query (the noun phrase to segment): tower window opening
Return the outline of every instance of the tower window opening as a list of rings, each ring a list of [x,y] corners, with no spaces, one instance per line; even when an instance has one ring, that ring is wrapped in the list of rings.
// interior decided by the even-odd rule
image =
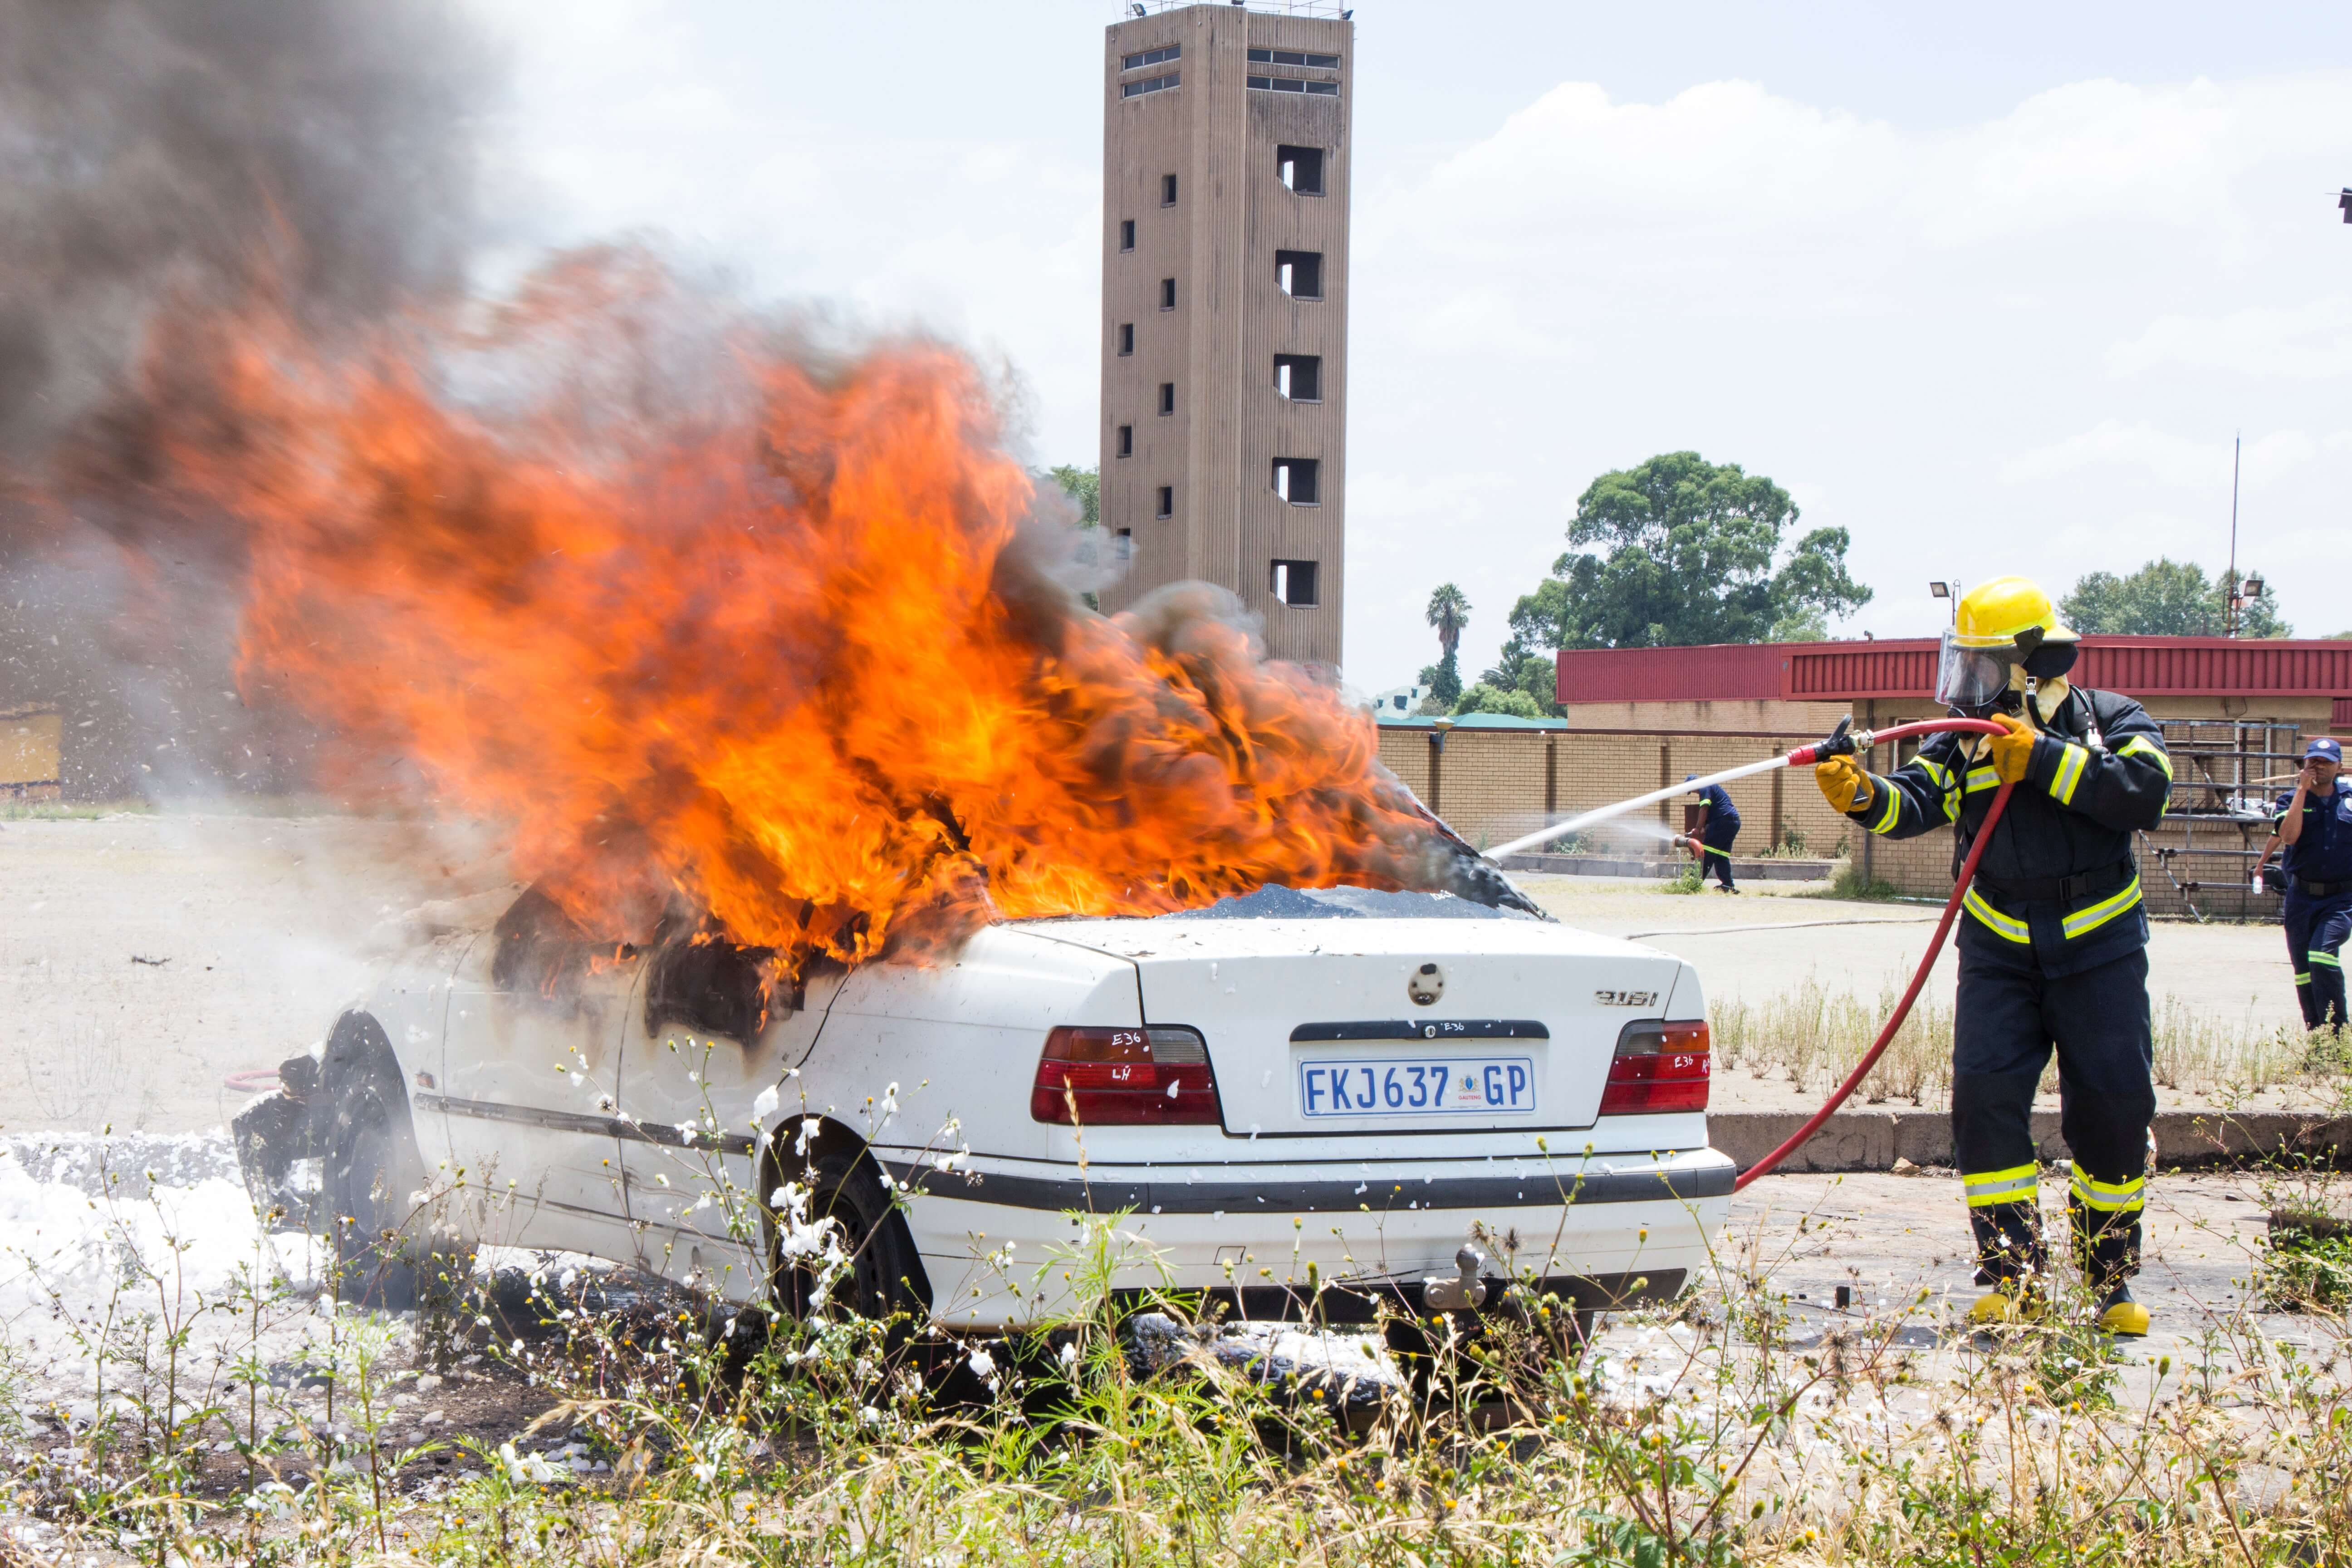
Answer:
[[[1122,565],[1131,563],[1133,555],[1133,544],[1132,531],[1129,529],[1118,529],[1115,536],[1114,561]]]
[[[1160,290],[1160,309],[1166,311],[1176,308],[1176,279],[1172,278],[1161,279]]]
[[[1133,219],[1121,220],[1119,226],[1119,249],[1123,252],[1131,252],[1135,247],[1136,223]]]
[[[1277,173],[1282,184],[1296,194],[1306,195],[1321,195],[1325,194],[1324,165],[1324,152],[1321,148],[1286,145],[1276,146],[1276,158]]]
[[[1276,354],[1274,359],[1276,388],[1281,396],[1296,402],[1320,402],[1320,355]]]
[[[1133,449],[1133,425],[1119,425],[1116,431],[1116,456],[1119,458],[1131,457]]]
[[[1172,518],[1173,507],[1173,486],[1160,486],[1157,489],[1155,516],[1160,519]]]
[[[1175,411],[1175,386],[1173,383],[1163,383],[1159,385],[1158,413],[1162,416],[1172,416]]]
[[[1321,300],[1323,296],[1323,253],[1311,251],[1277,250],[1275,254],[1277,284],[1285,293],[1300,300]]]
[[[1276,601],[1294,607],[1313,607],[1318,605],[1318,563],[1313,561],[1276,559],[1270,563],[1270,592]]]
[[[1289,505],[1319,505],[1319,461],[1316,459],[1277,457],[1272,462],[1273,488],[1277,495]]]
[[[1127,71],[1161,63],[1181,58],[1181,48],[1178,44],[1122,56],[1121,71]],[[1335,65],[1337,57],[1329,57]]]
[[[1171,207],[1177,205],[1178,195],[1178,175],[1174,174],[1166,174],[1161,176],[1161,189],[1160,205],[1164,207]]]
[[[1118,331],[1118,354],[1121,356],[1133,355],[1135,342],[1135,331],[1133,323],[1120,323]]]

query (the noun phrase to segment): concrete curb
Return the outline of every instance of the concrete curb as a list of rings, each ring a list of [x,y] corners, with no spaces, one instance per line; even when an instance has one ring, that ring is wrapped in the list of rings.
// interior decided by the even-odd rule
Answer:
[[[2215,1110],[2159,1111],[2153,1126],[2160,1163],[2167,1165],[2196,1165],[2277,1153],[2332,1154],[2338,1162],[2352,1154],[2352,1119],[2279,1111],[2226,1111]],[[1954,1163],[1949,1113],[1919,1110],[1870,1110],[1840,1111],[1778,1168],[1784,1172],[1854,1172],[1892,1170],[1899,1158],[1919,1166]],[[1808,1112],[1733,1111],[1708,1115],[1709,1142],[1745,1171],[1802,1126]],[[2047,1163],[2068,1157],[2056,1110],[2036,1110],[2032,1120],[2037,1156]]]
[[[1584,876],[1670,879],[1682,875],[1692,863],[1687,859],[1654,859],[1582,855],[1523,854],[1506,857],[1500,863],[1505,870]],[[1826,880],[1834,875],[1838,862],[1825,859],[1736,858],[1732,862],[1734,880]]]

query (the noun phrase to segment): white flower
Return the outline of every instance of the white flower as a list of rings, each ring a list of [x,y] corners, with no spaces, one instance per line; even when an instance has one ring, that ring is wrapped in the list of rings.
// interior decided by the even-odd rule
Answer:
[[[774,1115],[780,1106],[780,1098],[778,1087],[772,1085],[761,1090],[753,1102],[751,1110],[755,1124],[764,1127],[768,1119]]]
[[[968,1364],[974,1374],[984,1380],[992,1380],[996,1375],[997,1370],[992,1355],[985,1347],[972,1351]]]
[[[698,1131],[696,1124],[692,1121],[677,1123],[676,1129],[684,1142],[689,1146],[694,1142]]]
[[[810,1117],[803,1120],[794,1152],[798,1155],[803,1156],[807,1153],[810,1140],[821,1131],[822,1123],[819,1118]]]
[[[1066,1342],[1060,1347],[1059,1357],[1062,1365],[1066,1370],[1075,1368],[1078,1356],[1077,1347],[1075,1342]]]
[[[528,1483],[543,1484],[556,1479],[559,1474],[555,1468],[539,1456],[531,1454],[518,1454],[512,1443],[509,1442],[501,1445],[499,1452],[510,1481],[518,1484]]]

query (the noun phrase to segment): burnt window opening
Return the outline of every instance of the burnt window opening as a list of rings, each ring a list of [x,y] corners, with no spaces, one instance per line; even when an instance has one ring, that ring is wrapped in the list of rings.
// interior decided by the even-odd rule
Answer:
[[[1132,530],[1121,529],[1117,531],[1115,538],[1114,558],[1117,563],[1123,565],[1131,563],[1133,555],[1133,545]]]
[[[1281,396],[1296,402],[1320,402],[1320,355],[1276,354],[1274,358],[1276,388]]]
[[[1159,47],[1145,51],[1127,54],[1122,57],[1121,71],[1133,70],[1146,66],[1156,65],[1181,58],[1181,44]],[[1332,62],[1336,64],[1336,56]]]
[[[1161,280],[1160,288],[1160,310],[1170,310],[1176,307],[1176,279],[1168,278]]]
[[[1310,80],[1289,77],[1253,76],[1246,77],[1246,88],[1255,90],[1282,93],[1296,93],[1312,96],[1337,97],[1340,89],[1337,80]]]
[[[1119,458],[1131,457],[1133,448],[1133,426],[1129,425],[1119,425],[1116,430],[1116,456]]]
[[[1319,148],[1284,144],[1276,149],[1276,171],[1282,184],[1296,194],[1306,195],[1321,195],[1325,194],[1324,173],[1324,151]]]
[[[1158,411],[1160,416],[1172,416],[1175,411],[1175,385],[1171,383],[1159,384],[1158,401]]]
[[[699,1035],[721,1037],[746,1045],[756,1039],[770,1020],[798,1009],[803,998],[780,972],[772,948],[738,946],[708,928],[689,932],[682,931],[664,941],[655,954],[646,980],[646,1027],[648,1035],[659,1035],[667,1026],[675,1025]]]
[[[1281,290],[1294,299],[1318,300],[1323,299],[1323,252],[1278,249],[1275,254],[1276,280]]]
[[[1270,591],[1276,601],[1294,607],[1313,607],[1318,605],[1318,563],[1311,561],[1277,559],[1271,562]]]
[[[1157,489],[1155,518],[1163,519],[1172,518],[1173,510],[1173,486],[1161,486]]]
[[[1118,249],[1122,252],[1131,252],[1135,247],[1135,236],[1136,226],[1134,219],[1120,220]]]
[[[1130,99],[1176,88],[1181,85],[1180,74],[1172,72],[1165,75],[1123,83],[1120,89],[1122,99]]]
[[[1134,353],[1135,331],[1133,323],[1120,323],[1118,331],[1118,354],[1121,356],[1130,355]]]
[[[1173,173],[1161,175],[1161,185],[1160,206],[1171,207],[1177,205],[1178,195],[1178,175]]]
[[[1275,458],[1272,466],[1273,489],[1279,497],[1291,505],[1319,505],[1319,460],[1294,458]]]
[[[625,943],[592,939],[548,894],[534,885],[520,895],[494,922],[491,980],[495,991],[563,1007],[577,1003],[580,985],[600,965],[635,957],[636,949]]]

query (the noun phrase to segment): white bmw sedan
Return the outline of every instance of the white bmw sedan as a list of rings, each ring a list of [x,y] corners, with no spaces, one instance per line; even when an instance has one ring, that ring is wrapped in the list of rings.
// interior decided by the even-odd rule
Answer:
[[[1004,1330],[1051,1319],[1066,1306],[1086,1215],[1104,1217],[1093,1251],[1112,1289],[1202,1290],[1255,1317],[1296,1316],[1311,1297],[1327,1321],[1361,1320],[1381,1299],[1411,1311],[1500,1300],[1506,1280],[1538,1281],[1584,1311],[1672,1297],[1702,1264],[1728,1205],[1734,1163],[1706,1144],[1709,1039],[1698,976],[1672,955],[1445,894],[1272,889],[1180,915],[1002,922],[932,960],[820,969],[782,991],[758,954],[698,933],[638,950],[586,941],[543,896],[526,892],[489,931],[445,933],[394,967],[314,1057],[287,1063],[288,1096],[239,1118],[250,1181],[271,1189],[294,1156],[322,1159],[326,1205],[355,1244],[377,1242],[382,1294],[395,1300],[424,1237],[588,1253],[745,1300],[769,1293],[803,1311],[814,1287],[869,1315],[901,1310],[956,1329]]]

